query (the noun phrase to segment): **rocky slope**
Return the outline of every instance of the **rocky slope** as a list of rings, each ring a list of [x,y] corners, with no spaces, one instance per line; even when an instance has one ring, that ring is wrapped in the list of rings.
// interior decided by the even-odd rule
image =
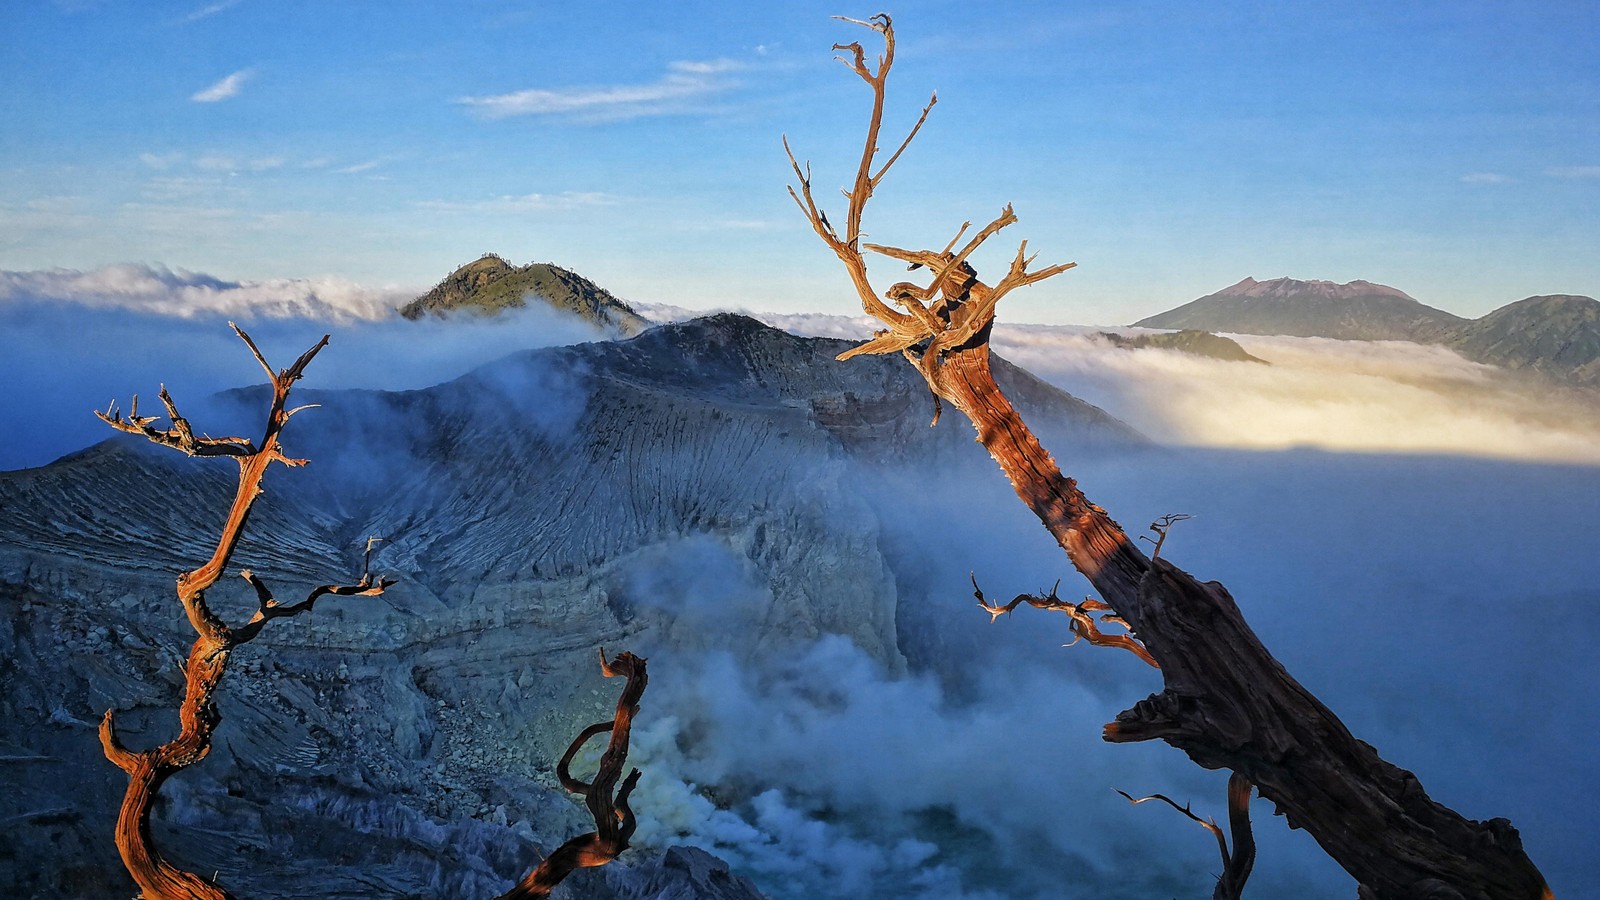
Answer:
[[[618,336],[632,336],[650,324],[622,300],[580,275],[550,263],[537,263],[516,267],[497,255],[488,254],[453,272],[427,293],[400,308],[401,315],[411,320],[430,314],[441,315],[448,311],[465,310],[483,314],[494,314],[507,309],[524,307],[531,296],[557,309],[568,310]]]
[[[401,581],[381,597],[321,604],[313,615],[278,624],[238,653],[223,692],[224,724],[211,758],[171,782],[157,835],[183,834],[181,858],[249,897],[492,897],[558,841],[588,828],[553,779],[552,764],[581,725],[606,718],[617,688],[598,677],[595,647],[668,657],[723,649],[744,660],[781,653],[826,634],[843,635],[893,671],[904,669],[896,584],[862,480],[870,468],[990,465],[965,427],[928,428],[928,392],[898,358],[833,362],[845,342],[793,337],[736,315],[656,328],[630,340],[518,353],[431,389],[408,392],[308,391],[298,400],[323,404],[290,424],[285,447],[315,461],[304,470],[272,472],[237,559],[287,595],[354,573],[365,536],[387,538],[377,567]],[[102,758],[92,724],[110,707],[135,748],[170,735],[180,659],[191,637],[172,598],[173,574],[203,558],[233,483],[228,463],[191,460],[136,441],[114,440],[42,468],[0,474],[0,755],[10,787],[0,798],[0,881],[13,896],[101,896],[130,890],[109,841],[124,776]],[[574,878],[568,897],[748,897],[754,891],[695,849],[669,849],[679,834],[641,834],[625,862]],[[1143,440],[1120,422],[1000,362],[1000,381],[1054,445],[1082,454],[1128,451]],[[214,434],[248,426],[264,397],[248,389],[219,396],[202,425]],[[248,615],[247,584],[211,597],[233,621]]]
[[[1445,344],[1472,360],[1516,371],[1532,372],[1589,387],[1600,387],[1600,301],[1587,297],[1571,295],[1549,295],[1531,297],[1503,307],[1459,327],[1444,340]]]

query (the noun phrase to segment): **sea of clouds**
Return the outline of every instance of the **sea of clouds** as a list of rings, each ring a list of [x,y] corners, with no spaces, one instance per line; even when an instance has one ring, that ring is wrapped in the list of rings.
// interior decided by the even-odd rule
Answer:
[[[0,272],[0,380],[13,388],[0,394],[0,419],[10,424],[0,447],[0,470],[38,466],[108,437],[109,429],[92,415],[115,399],[125,411],[133,393],[146,399],[142,411],[160,411],[154,397],[164,383],[183,408],[223,389],[259,383],[263,374],[228,324],[231,319],[248,332],[274,367],[285,367],[326,333],[332,338],[304,379],[307,387],[412,390],[440,383],[517,350],[604,339],[603,331],[572,313],[535,303],[491,319],[470,316],[405,320],[395,310],[421,291],[374,290],[334,279],[231,282],[203,274],[130,264],[89,271]]]
[[[1189,512],[1162,554],[1198,575],[1223,581],[1276,658],[1392,762],[1415,771],[1434,798],[1473,818],[1510,817],[1560,897],[1600,892],[1600,874],[1582,827],[1600,793],[1600,755],[1589,727],[1600,718],[1600,671],[1587,657],[1600,632],[1600,554],[1593,553],[1592,516],[1600,504],[1600,429],[1593,405],[1542,396],[1439,348],[1282,338],[1239,338],[1270,366],[1112,348],[1087,328],[1003,326],[994,335],[998,352],[1131,423],[1167,446],[1120,459],[1057,457],[1088,493],[1134,532],[1162,513]],[[1159,686],[1159,676],[1124,652],[1068,643],[1065,624],[1029,608],[991,624],[970,596],[973,575],[992,599],[1045,589],[1061,578],[1063,598],[1086,589],[995,471],[938,472],[939,491],[927,490],[929,473],[861,470],[859,480],[882,522],[881,543],[897,576],[909,672],[892,671],[840,637],[742,666],[731,652],[679,656],[651,647],[652,690],[635,729],[641,845],[698,844],[723,856],[775,897],[1208,897],[1218,862],[1211,837],[1169,809],[1129,805],[1112,790],[1167,793],[1206,815],[1223,815],[1224,774],[1201,771],[1166,745],[1105,745],[1099,726]],[[600,338],[576,318],[537,309],[493,320],[407,322],[388,315],[282,313],[277,299],[255,308],[208,275],[174,274],[175,286],[121,304],[102,287],[64,288],[144,276],[118,270],[80,277],[7,272],[0,300],[0,371],[11,388],[0,401],[8,430],[0,466],[40,465],[104,436],[88,410],[165,380],[180,399],[259,380],[260,374],[222,318],[231,315],[256,334],[272,362],[283,365],[329,330],[335,337],[306,380],[315,386],[411,389],[446,380],[511,350]],[[1254,805],[1260,856],[1250,890],[1269,897],[1349,898],[1355,886],[1303,833],[1288,831],[1263,802]],[[647,575],[697,610],[759,607],[764,589],[725,546],[693,540]],[[762,316],[797,332],[859,339],[871,331],[864,321],[840,317]],[[170,312],[187,290],[209,298],[206,309]]]
[[[994,351],[1060,388],[1107,410],[1162,443],[1179,446],[1272,449],[1308,447],[1367,452],[1448,454],[1600,464],[1600,398],[1513,379],[1495,368],[1466,360],[1447,348],[1400,341],[1353,341],[1275,336],[1229,335],[1266,365],[1224,361],[1167,349],[1124,350],[1096,336],[1104,330],[1132,336],[1152,330],[1127,327],[1052,326],[998,323],[991,338]],[[770,324],[801,334],[861,340],[871,335],[874,323],[866,317],[755,313]],[[660,315],[684,314],[664,307]]]

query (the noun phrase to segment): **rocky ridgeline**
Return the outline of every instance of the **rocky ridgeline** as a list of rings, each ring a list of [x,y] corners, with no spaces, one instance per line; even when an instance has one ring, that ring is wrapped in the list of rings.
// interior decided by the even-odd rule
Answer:
[[[324,406],[295,419],[284,436],[287,452],[314,460],[305,470],[273,470],[236,558],[288,597],[356,574],[367,535],[386,538],[374,568],[400,581],[378,598],[334,598],[238,650],[221,694],[224,720],[210,758],[168,782],[156,840],[246,897],[494,896],[563,839],[591,828],[553,776],[553,764],[582,726],[609,718],[618,687],[597,674],[596,647],[670,657],[721,650],[749,660],[839,633],[897,672],[905,668],[893,572],[861,474],[873,467],[990,465],[963,421],[927,428],[932,408],[926,388],[899,358],[833,362],[845,342],[795,337],[736,315],[650,329],[634,339],[518,353],[426,391],[306,391],[295,399]],[[136,750],[171,735],[189,632],[173,595],[173,576],[207,556],[233,482],[230,462],[197,460],[120,438],[39,469],[0,474],[0,758],[10,786],[0,797],[8,838],[0,852],[0,881],[13,896],[106,896],[131,891],[110,839],[125,776],[102,757],[93,726],[108,707]],[[744,898],[756,892],[700,850],[672,847],[681,835],[641,833],[620,862],[570,879],[567,897]],[[1124,451],[1143,439],[1104,413],[997,361],[1003,385],[1055,446],[1081,453]],[[229,622],[249,617],[250,586],[230,577],[210,597]],[[215,397],[208,415],[247,422],[263,395],[246,389]],[[640,722],[665,713],[646,698]]]

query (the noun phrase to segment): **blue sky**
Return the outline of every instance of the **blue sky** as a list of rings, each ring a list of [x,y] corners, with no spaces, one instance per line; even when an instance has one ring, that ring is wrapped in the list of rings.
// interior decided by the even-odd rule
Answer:
[[[156,263],[240,279],[337,275],[370,285],[425,286],[485,251],[572,267],[630,300],[840,313],[856,309],[845,277],[788,201],[780,133],[815,164],[821,195],[848,181],[868,102],[864,86],[830,58],[830,44],[873,35],[828,18],[878,11],[830,4],[405,2],[363,3],[65,0],[0,6],[0,269],[89,268],[120,262]],[[1456,3],[900,3],[893,10],[901,42],[886,133],[909,124],[932,89],[941,97],[932,120],[868,209],[867,230],[882,243],[941,246],[963,219],[988,220],[1009,200],[1022,218],[995,258],[1026,236],[1043,261],[1077,260],[1080,268],[1007,299],[1009,320],[1116,324],[1156,312],[1250,276],[1377,280],[1464,316],[1538,293],[1600,294],[1600,2]]]

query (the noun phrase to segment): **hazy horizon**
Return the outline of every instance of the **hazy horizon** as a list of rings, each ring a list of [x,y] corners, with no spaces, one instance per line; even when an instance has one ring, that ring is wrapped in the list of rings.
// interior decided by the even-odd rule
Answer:
[[[629,2],[534,8],[499,0],[392,4],[376,16],[361,8],[238,0],[139,4],[60,0],[0,9],[0,103],[9,123],[0,163],[0,269],[25,270],[151,262],[245,279],[332,278],[381,286],[426,285],[484,251],[563,264],[636,301],[848,314],[855,306],[848,284],[787,198],[781,134],[814,166],[822,197],[848,180],[860,147],[867,97],[862,84],[830,59],[830,45],[874,36],[829,16],[875,13],[810,2],[755,9],[711,6],[688,12]],[[1048,262],[1075,260],[1079,269],[1008,300],[1011,321],[1123,323],[1251,276],[1391,283],[1425,303],[1471,317],[1529,294],[1600,294],[1600,65],[1600,3],[1497,7],[1478,4],[1216,4],[1186,9],[1130,1],[1071,6],[1023,1],[969,8],[913,0],[893,9],[900,41],[885,134],[905,129],[933,90],[941,103],[868,209],[867,230],[882,243],[942,246],[963,219],[985,220],[1011,201],[1021,219],[978,264],[992,269],[1022,237]]]

